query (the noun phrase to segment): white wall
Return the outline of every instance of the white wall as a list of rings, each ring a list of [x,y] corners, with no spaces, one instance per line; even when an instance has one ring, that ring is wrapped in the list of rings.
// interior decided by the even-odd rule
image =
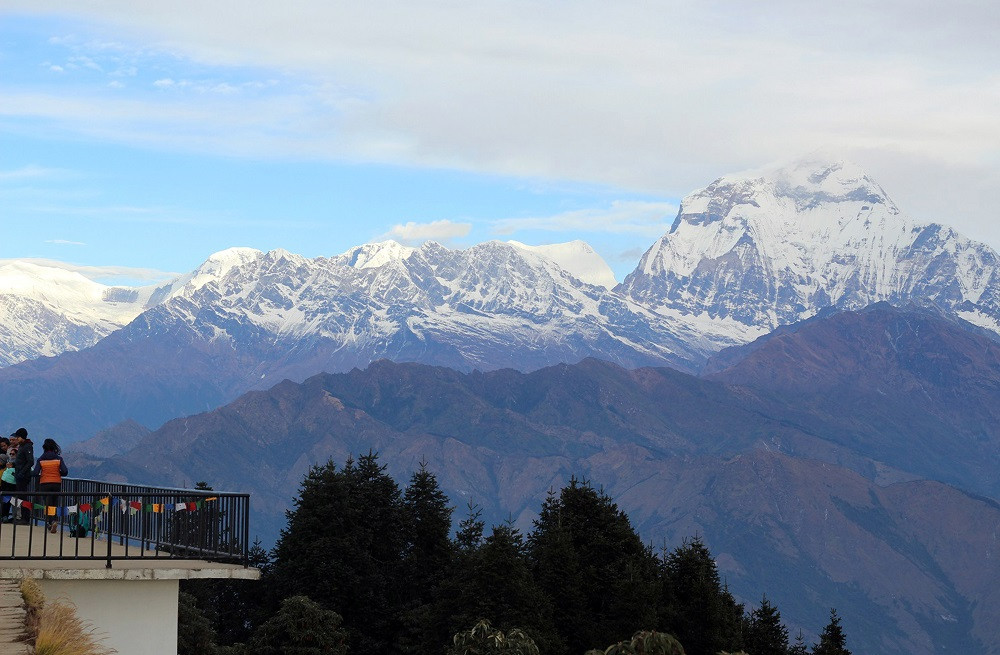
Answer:
[[[103,643],[117,650],[120,655],[177,655],[177,609],[179,585],[178,580],[64,580],[40,579],[39,584],[47,600],[66,598],[76,605],[79,616],[93,625],[101,635],[108,636]]]

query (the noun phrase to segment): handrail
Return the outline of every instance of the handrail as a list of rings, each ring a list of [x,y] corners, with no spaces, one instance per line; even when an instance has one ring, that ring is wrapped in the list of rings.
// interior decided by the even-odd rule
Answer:
[[[64,477],[62,492],[43,492],[31,489],[26,492],[12,492],[0,498],[5,510],[11,506],[14,512],[29,519],[27,526],[0,522],[0,559],[104,559],[109,568],[114,560],[149,559],[192,559],[237,562],[249,567],[249,494],[159,487]],[[65,536],[75,530],[79,536],[67,548]],[[37,526],[52,526],[54,532],[38,531]]]
[[[155,490],[155,492],[169,492],[189,494],[203,494],[209,496],[217,495],[240,496],[249,495],[249,492],[235,492],[208,490],[199,489],[166,487],[145,485],[123,482],[110,482],[85,478],[67,477],[62,477],[63,483],[90,483],[109,486],[132,487]]]

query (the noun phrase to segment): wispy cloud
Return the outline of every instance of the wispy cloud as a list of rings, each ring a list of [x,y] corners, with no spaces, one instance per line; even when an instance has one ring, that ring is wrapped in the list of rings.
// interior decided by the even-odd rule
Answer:
[[[89,279],[105,281],[118,279],[127,280],[144,280],[154,282],[177,277],[179,273],[163,271],[149,268],[118,266],[98,266],[78,265],[57,260],[38,258],[11,259],[0,259],[0,265],[18,262],[28,262],[43,266],[57,268],[78,273]]]
[[[69,240],[61,239],[52,239],[44,241],[46,243],[60,245],[87,246],[86,243],[78,241]]]
[[[398,224],[394,226],[384,235],[379,239],[394,239],[406,244],[420,243],[430,240],[446,241],[467,236],[470,232],[472,227],[471,223],[453,222],[449,220],[439,220],[425,223],[408,222],[404,224]]]
[[[86,57],[104,71],[139,69],[127,92],[100,84],[103,97],[86,88],[2,88],[1,112],[47,134],[53,129],[148,147],[230,155],[365,160],[604,184],[677,197],[723,173],[829,146],[847,153],[872,153],[876,177],[929,161],[936,167],[978,171],[943,193],[925,180],[898,175],[900,204],[931,214],[957,210],[976,216],[1000,198],[994,180],[1000,165],[1000,77],[995,36],[1000,20],[996,2],[975,0],[949,5],[947,21],[932,13],[911,11],[900,1],[876,3],[860,0],[825,3],[778,0],[763,7],[733,0],[705,3],[690,0],[552,3],[488,0],[476,3],[340,3],[300,0],[292,11],[280,3],[248,2],[249,11],[232,12],[228,4],[186,0],[162,4],[109,0],[75,9],[115,39],[58,37],[50,44],[67,49],[64,69],[72,57]],[[25,12],[64,12],[61,0],[10,0],[4,5]],[[282,84],[252,94],[249,77],[280,79]],[[80,58],[76,75],[99,75]],[[153,86],[157,80],[173,80],[170,90]]]
[[[508,235],[524,230],[538,230],[560,232],[568,231],[581,232],[625,234],[636,234],[646,236],[658,236],[666,230],[677,211],[677,206],[670,203],[637,201],[616,201],[606,208],[592,208],[569,211],[547,216],[511,218],[494,221],[493,230],[495,234]]]
[[[15,169],[4,171],[0,169],[0,183],[5,182],[12,182],[45,178],[66,174],[66,170],[40,166],[32,164]]]

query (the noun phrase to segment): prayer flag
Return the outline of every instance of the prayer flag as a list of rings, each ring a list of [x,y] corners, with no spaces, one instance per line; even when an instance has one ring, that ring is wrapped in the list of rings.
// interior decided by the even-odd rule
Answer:
[[[45,508],[45,512],[47,516],[55,516],[57,508],[54,506],[46,506]]]

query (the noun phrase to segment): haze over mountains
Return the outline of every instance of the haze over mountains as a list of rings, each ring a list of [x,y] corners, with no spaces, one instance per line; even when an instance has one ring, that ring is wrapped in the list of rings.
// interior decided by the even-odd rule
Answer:
[[[522,373],[507,369],[483,373],[384,361],[343,374],[324,374],[250,393],[215,411],[173,420],[109,461],[76,459],[90,476],[183,484],[206,478],[220,487],[252,490],[257,528],[276,533],[292,490],[312,464],[377,449],[395,477],[403,481],[424,460],[462,513],[466,501],[479,503],[494,523],[511,516],[527,528],[546,492],[576,474],[606,486],[649,541],[676,545],[693,534],[704,535],[734,593],[753,603],[764,586],[791,625],[819,625],[831,605],[845,617],[856,653],[988,652],[997,640],[1000,597],[994,590],[1000,506],[983,496],[997,497],[1000,435],[1000,344],[933,313],[897,310],[885,304],[859,312],[843,312],[795,326],[788,334],[767,340],[706,380],[668,368],[626,369],[594,359]],[[966,396],[969,401],[956,411],[951,400]],[[835,359],[824,376],[815,373]]]

